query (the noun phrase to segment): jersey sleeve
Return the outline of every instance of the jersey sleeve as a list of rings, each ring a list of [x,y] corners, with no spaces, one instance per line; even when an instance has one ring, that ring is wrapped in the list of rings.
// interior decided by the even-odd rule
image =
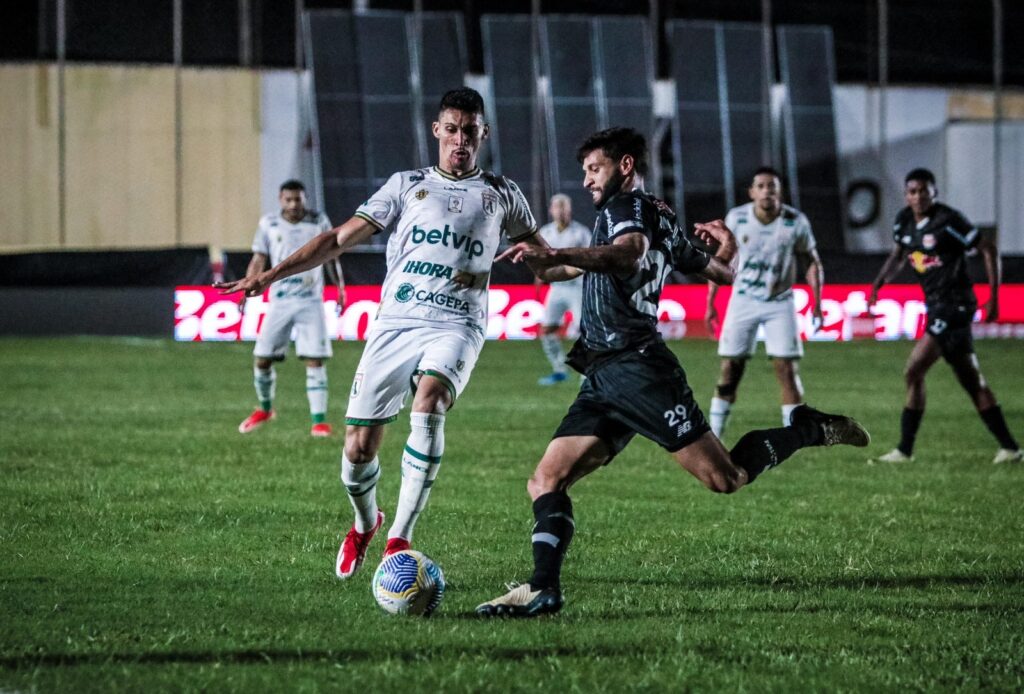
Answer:
[[[731,231],[735,233],[737,222],[738,216],[738,212],[739,208],[734,208],[729,210],[724,219],[724,223],[727,228]]]
[[[622,234],[633,232],[643,233],[650,238],[652,228],[656,228],[658,224],[656,220],[651,220],[645,225],[645,201],[637,195],[619,195],[609,202],[602,212],[606,217],[609,243]],[[648,203],[648,215],[657,214],[657,210],[652,203]]]
[[[514,243],[525,239],[537,232],[537,225],[526,199],[518,186],[508,178],[503,178],[506,189],[506,201],[507,213],[504,223],[504,231],[510,242]]]
[[[672,264],[674,269],[684,274],[694,274],[702,271],[710,264],[711,254],[698,248],[692,243],[683,230],[678,229],[672,253]]]
[[[390,226],[399,216],[401,209],[401,196],[403,177],[400,172],[392,175],[384,185],[356,210],[355,215],[376,227],[378,232],[382,231]]]
[[[946,227],[946,231],[954,238],[961,242],[966,249],[971,249],[976,247],[980,239],[978,230],[966,217],[956,210],[952,210],[949,221]]]
[[[816,241],[809,220],[805,214],[799,213],[796,223],[796,241],[793,248],[800,253],[809,253],[816,249]]]
[[[320,213],[317,223],[322,232],[330,231],[333,227],[329,219],[325,213]]]
[[[252,253],[259,253],[269,257],[271,253],[270,248],[269,236],[267,232],[266,218],[261,218],[259,222],[258,227],[253,239],[252,248]]]

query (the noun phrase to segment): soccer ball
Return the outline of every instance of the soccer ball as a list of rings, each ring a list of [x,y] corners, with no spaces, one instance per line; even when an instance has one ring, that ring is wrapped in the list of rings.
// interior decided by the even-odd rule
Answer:
[[[389,614],[402,614],[428,616],[441,604],[445,589],[445,582],[443,574],[439,566],[423,553],[413,550],[405,550],[385,557],[375,572],[372,584],[372,592],[378,604]]]

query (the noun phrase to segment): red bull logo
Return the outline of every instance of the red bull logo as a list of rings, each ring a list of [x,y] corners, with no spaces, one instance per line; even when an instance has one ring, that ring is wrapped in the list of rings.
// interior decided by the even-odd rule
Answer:
[[[933,268],[942,266],[942,260],[937,256],[929,255],[920,251],[914,251],[908,257],[908,262],[918,274],[923,274]]]

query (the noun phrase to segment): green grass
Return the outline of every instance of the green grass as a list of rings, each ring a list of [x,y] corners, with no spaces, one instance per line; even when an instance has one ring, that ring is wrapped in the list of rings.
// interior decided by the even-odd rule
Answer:
[[[868,466],[860,449],[806,450],[734,496],[711,495],[651,443],[637,439],[613,464],[579,483],[573,492],[578,528],[563,578],[568,604],[559,616],[532,621],[477,621],[472,607],[528,575],[531,517],[524,483],[573,395],[571,386],[542,390],[533,384],[545,370],[537,343],[488,343],[466,395],[449,416],[444,464],[414,543],[440,561],[450,584],[444,605],[431,620],[387,617],[373,603],[368,582],[382,543],[377,539],[360,577],[344,584],[333,577],[331,562],[352,515],[338,479],[339,439],[311,440],[301,366],[293,359],[278,367],[278,421],[245,438],[234,429],[253,406],[249,345],[84,339],[0,341],[0,691],[386,691],[975,690],[1024,688],[1024,466],[991,466],[996,445],[942,363],[929,377],[930,401],[913,465]],[[882,453],[895,445],[902,399],[901,372],[910,344],[810,345],[801,370],[812,404],[854,414],[876,437],[869,452]],[[984,341],[978,354],[1015,433],[1024,436],[1024,365],[1019,342]],[[768,364],[752,362],[726,439],[778,422],[777,390]],[[712,343],[675,343],[699,400],[706,405],[718,371]],[[385,438],[380,499],[388,511],[396,504],[399,454],[409,427],[402,416]],[[362,345],[338,343],[330,368],[333,422],[342,421],[344,398]]]

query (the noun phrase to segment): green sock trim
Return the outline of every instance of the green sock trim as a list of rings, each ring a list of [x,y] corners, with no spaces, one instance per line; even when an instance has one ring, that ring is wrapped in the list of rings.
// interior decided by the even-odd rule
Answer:
[[[406,445],[404,450],[411,456],[429,464],[439,464],[441,460],[441,456],[430,456],[422,453]]]
[[[311,419],[313,424],[318,424],[324,422],[326,417],[325,413],[311,414]]]
[[[260,406],[263,411],[269,413],[272,409],[272,400],[260,400]]]

